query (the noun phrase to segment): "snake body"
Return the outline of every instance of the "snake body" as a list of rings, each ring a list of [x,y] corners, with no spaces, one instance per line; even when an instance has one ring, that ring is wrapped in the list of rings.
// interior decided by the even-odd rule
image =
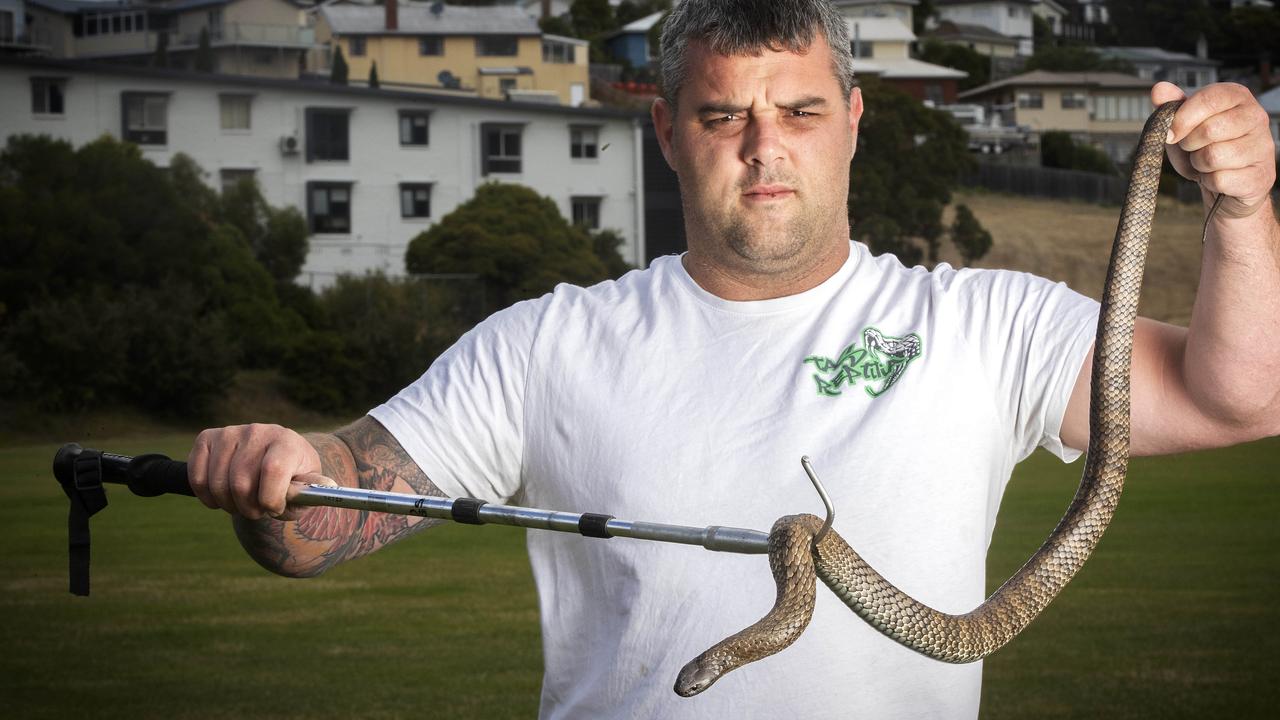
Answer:
[[[905,594],[877,572],[833,530],[815,541],[823,521],[809,514],[779,518],[770,533],[770,564],[777,587],[776,604],[763,619],[702,653],[681,670],[674,691],[686,697],[703,691],[727,672],[785,649],[800,636],[812,616],[817,577],[862,619],[898,643],[943,662],[962,663],[977,661],[1003,646],[1029,624],[1067,584],[1091,554],[1114,515],[1125,480],[1129,456],[1130,364],[1140,289],[1155,208],[1166,135],[1181,100],[1161,105],[1149,118],[1142,134],[1113,246],[1100,311],[1092,366],[1087,459],[1079,487],[1063,518],[1045,542],[1017,572],[974,610],[958,615],[939,612]]]

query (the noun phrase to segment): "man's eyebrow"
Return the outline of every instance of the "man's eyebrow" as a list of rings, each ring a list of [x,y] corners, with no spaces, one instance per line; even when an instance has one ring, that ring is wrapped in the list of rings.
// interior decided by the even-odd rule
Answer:
[[[697,115],[701,116],[714,114],[717,115],[742,113],[748,109],[748,106],[736,105],[725,103],[708,103],[699,107],[697,111]]]
[[[806,96],[789,102],[778,103],[778,106],[786,109],[797,110],[801,110],[811,108],[822,108],[827,106],[827,99],[821,96]]]
[[[734,114],[739,114],[748,111],[750,106],[725,103],[719,103],[713,102],[701,105],[696,112],[698,116]],[[828,105],[826,98],[816,95],[812,96],[804,96],[791,101],[777,103],[775,106],[790,110],[798,110],[824,108]]]

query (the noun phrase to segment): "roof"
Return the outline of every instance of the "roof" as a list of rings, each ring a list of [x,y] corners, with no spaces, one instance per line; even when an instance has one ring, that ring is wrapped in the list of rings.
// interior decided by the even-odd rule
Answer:
[[[542,103],[491,99],[425,91],[411,91],[331,84],[327,79],[306,80],[222,74],[91,61],[43,58],[34,56],[0,55],[0,67],[12,66],[29,67],[48,72],[77,72],[85,75],[127,77],[172,81],[176,87],[204,84],[266,90],[295,91],[349,98],[354,102],[370,98],[385,98],[409,105],[416,103],[434,106],[459,106],[583,117],[640,120],[648,117],[648,113],[610,108],[575,107]]]
[[[152,12],[180,12],[207,7],[226,5],[235,0],[172,0],[168,2],[148,2],[144,0],[26,0],[29,4],[63,14],[74,14],[80,12],[104,12],[134,10],[144,10]]]
[[[918,0],[831,0],[831,4],[837,8],[852,6],[876,5],[885,4],[892,4],[914,6],[918,5]]]
[[[625,25],[619,29],[618,33],[629,33],[633,32],[646,33],[659,21],[665,12],[660,11],[633,21]]]
[[[961,79],[969,76],[966,72],[909,58],[873,59],[854,58],[853,64],[855,75],[859,74],[878,75],[887,79]]]
[[[1005,2],[1010,4],[1027,5],[1036,5],[1040,0],[934,0],[934,4],[938,7],[983,4],[989,4],[993,2]]]
[[[401,5],[398,10],[398,30],[387,30],[385,26],[385,10],[381,4],[373,6],[333,5],[323,7],[319,10],[334,32],[341,35],[364,34],[390,35],[395,34],[421,35],[426,34],[461,35],[541,35],[537,21],[517,6],[488,6],[478,7],[446,5],[441,3],[433,6],[441,9],[438,14],[432,11],[432,6]]]
[[[1063,72],[1033,71],[991,83],[959,93],[958,97],[962,98],[978,96],[997,90],[1034,86],[1085,87],[1100,89],[1148,89],[1153,85],[1153,81],[1134,76],[1111,72]]]
[[[916,39],[914,33],[906,25],[896,18],[880,17],[845,17],[845,22],[851,41],[857,35],[860,41],[893,41],[910,42]]]
[[[1135,63],[1177,63],[1182,64],[1221,65],[1220,61],[1180,52],[1171,51],[1156,47],[1124,46],[1113,46],[1109,47],[1098,47],[1094,49],[1099,55],[1126,60]]]
[[[977,40],[982,42],[1015,45],[1019,43],[1019,39],[1004,35],[985,26],[953,22],[949,20],[944,20],[933,30],[929,32],[927,36],[941,39],[948,38],[959,38]]]

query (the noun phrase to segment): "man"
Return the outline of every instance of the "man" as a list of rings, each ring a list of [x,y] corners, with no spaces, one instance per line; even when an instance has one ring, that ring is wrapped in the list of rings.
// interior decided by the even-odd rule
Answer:
[[[686,524],[768,527],[777,516],[820,508],[797,463],[801,454],[812,455],[841,514],[835,528],[870,562],[906,592],[943,611],[965,612],[983,600],[985,555],[1003,488],[1015,463],[1041,445],[1070,460],[1086,445],[1088,368],[1097,305],[1061,286],[1022,273],[908,269],[851,241],[845,200],[862,108],[843,22],[824,0],[689,0],[677,6],[663,30],[664,98],[654,102],[653,117],[665,156],[681,178],[689,252],[587,290],[568,286],[497,314],[473,330],[400,395],[335,434],[303,437],[272,425],[205,430],[189,456],[192,486],[205,505],[233,512],[241,543],[264,566],[283,575],[310,576],[426,527],[431,521],[330,509],[286,510],[289,481],[331,478],[344,485],[459,496]],[[670,691],[678,668],[712,643],[754,621],[773,601],[772,582],[760,559],[629,540],[601,541],[534,531],[527,540],[539,592],[546,668],[542,694],[543,717],[976,717],[981,665],[947,666],[893,644],[823,591],[810,630],[784,652],[727,676],[705,694],[685,700]],[[1189,331],[1143,320],[1138,330],[1133,387],[1134,451],[1149,454],[1215,446],[1280,433],[1280,235],[1267,194],[1274,179],[1264,113],[1242,87],[1205,88],[1180,110],[1171,132],[1175,165],[1211,193],[1229,196],[1210,225],[1200,292]],[[1163,83],[1152,90],[1157,104],[1181,94]]]

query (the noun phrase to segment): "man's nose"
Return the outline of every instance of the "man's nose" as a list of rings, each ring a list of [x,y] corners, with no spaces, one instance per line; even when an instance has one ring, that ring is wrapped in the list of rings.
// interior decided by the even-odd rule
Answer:
[[[769,166],[784,156],[784,145],[780,127],[776,117],[766,114],[753,116],[748,123],[743,134],[742,151],[742,161],[750,165]]]

